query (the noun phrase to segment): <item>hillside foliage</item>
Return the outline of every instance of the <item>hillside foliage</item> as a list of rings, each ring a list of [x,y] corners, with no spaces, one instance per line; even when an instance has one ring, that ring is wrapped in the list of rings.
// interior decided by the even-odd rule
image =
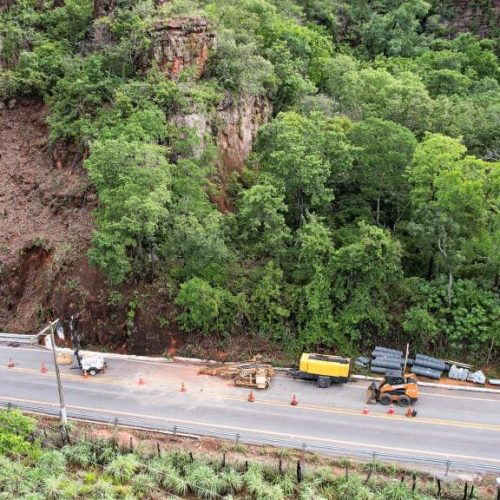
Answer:
[[[161,450],[159,442],[141,441],[131,438],[130,444],[119,443],[117,431],[108,437],[88,436],[71,423],[69,430],[71,444],[62,442],[59,426],[51,421],[39,421],[16,410],[0,410],[0,499],[55,500],[87,499],[91,500],[136,499],[150,500],[192,498],[203,499],[309,500],[344,498],[348,500],[429,500],[437,498],[437,485],[423,474],[424,482],[418,477],[418,488],[413,488],[410,481],[393,480],[397,469],[379,463],[359,464],[357,472],[347,459],[329,460],[331,464],[336,462],[338,468],[309,464],[298,483],[295,468],[295,460],[287,460],[291,450],[267,449],[267,461],[240,461],[233,457],[221,460],[222,453],[189,453],[182,449],[182,442],[174,441],[174,449]],[[457,500],[462,498],[463,486],[460,482],[447,482],[438,498]],[[248,448],[241,443],[237,446],[221,441],[220,450],[245,452]],[[276,455],[286,457],[278,467]],[[352,468],[347,476],[344,472],[344,468]],[[369,482],[363,477],[369,471]],[[266,454],[266,449],[262,448],[261,455]],[[475,492],[474,498],[483,498]],[[248,455],[235,455],[247,459]]]
[[[472,23],[468,32],[459,32],[455,22],[460,15],[453,2],[414,0],[240,0],[174,0],[156,8],[151,0],[121,0],[111,15],[94,20],[91,0],[18,0],[0,15],[1,61],[0,100],[22,95],[42,97],[50,107],[50,139],[76,145],[87,158],[84,165],[100,197],[89,260],[115,285],[125,282],[165,282],[180,311],[178,321],[183,328],[227,339],[234,334],[261,335],[287,350],[326,349],[348,354],[380,342],[396,343],[407,339],[424,350],[498,358],[500,343],[500,79],[498,25],[489,1],[475,2],[477,20],[487,24],[480,29]],[[273,105],[273,118],[261,128],[245,170],[226,186],[231,211],[222,213],[212,201],[222,188],[216,184],[216,147],[209,138],[201,155],[191,153],[200,146],[197,134],[174,127],[168,117],[195,109],[209,114],[227,93],[266,97]],[[140,64],[151,47],[151,25],[161,19],[204,16],[214,25],[219,41],[200,80],[187,68],[176,81],[167,79],[154,64]]]

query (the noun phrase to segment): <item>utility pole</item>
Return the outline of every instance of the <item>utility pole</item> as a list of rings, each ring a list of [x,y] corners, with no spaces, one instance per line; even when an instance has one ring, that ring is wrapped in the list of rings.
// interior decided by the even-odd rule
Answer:
[[[55,369],[58,391],[59,398],[60,404],[60,417],[62,432],[63,441],[67,442],[67,417],[62,386],[60,373],[58,364],[57,359],[55,347],[54,325],[53,322],[50,326],[53,357]]]
[[[406,371],[409,354],[409,343],[407,343],[406,347],[406,351],[404,364],[403,371],[403,378]]]

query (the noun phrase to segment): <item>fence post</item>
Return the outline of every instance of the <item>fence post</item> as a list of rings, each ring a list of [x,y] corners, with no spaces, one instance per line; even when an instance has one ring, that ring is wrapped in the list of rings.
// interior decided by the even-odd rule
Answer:
[[[297,482],[300,483],[301,483],[302,479],[302,473],[300,460],[298,460],[297,463],[297,467],[296,471],[297,477]]]
[[[222,468],[225,468],[226,462],[226,456],[225,452],[223,452],[222,461]]]
[[[130,451],[133,452],[133,439],[134,438],[130,437]]]
[[[279,474],[282,475],[282,459],[279,459],[278,470],[279,468]]]
[[[473,497],[474,489],[475,487],[473,483],[471,486],[471,487],[469,495],[469,499],[470,498],[472,499]]]
[[[450,462],[449,458],[447,458],[446,465],[446,469],[445,476],[448,476],[450,466]]]
[[[158,441],[157,443],[157,449],[158,457],[161,457],[160,443]]]
[[[466,481],[464,487],[463,500],[467,500],[468,488],[468,484]]]
[[[416,474],[413,474],[412,479],[412,492],[414,492],[416,487],[416,478],[417,480]]]
[[[240,435],[238,434],[236,434],[236,446],[240,445],[239,444]]]

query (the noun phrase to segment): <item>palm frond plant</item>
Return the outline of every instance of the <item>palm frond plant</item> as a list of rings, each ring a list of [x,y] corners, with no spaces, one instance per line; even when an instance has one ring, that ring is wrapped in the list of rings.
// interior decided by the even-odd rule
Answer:
[[[82,439],[77,441],[72,445],[67,445],[62,448],[62,452],[66,459],[69,464],[83,468],[87,468],[91,464],[94,462],[94,457],[91,444],[90,442]]]
[[[222,493],[227,494],[236,493],[240,492],[243,487],[244,483],[243,477],[235,469],[230,468],[224,470],[220,475],[220,479],[222,483],[223,487]]]
[[[130,482],[130,481],[140,467],[141,463],[135,454],[130,454],[126,455],[120,455],[116,457],[107,465],[106,470],[108,474],[112,477],[117,484],[122,484]]]
[[[37,461],[37,467],[46,473],[53,476],[57,476],[61,475],[66,471],[67,461],[66,457],[63,453],[58,450],[48,450],[41,453]]]
[[[225,485],[214,470],[209,465],[194,462],[188,468],[186,477],[188,481],[189,486],[194,494],[201,498],[206,498],[210,499],[219,496]]]

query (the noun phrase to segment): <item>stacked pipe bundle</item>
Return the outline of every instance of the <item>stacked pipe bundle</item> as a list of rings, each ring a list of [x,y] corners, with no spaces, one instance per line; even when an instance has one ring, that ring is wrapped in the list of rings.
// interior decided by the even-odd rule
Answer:
[[[385,373],[389,369],[393,369],[400,370],[404,363],[403,354],[401,351],[396,350],[377,346],[372,353],[371,370],[374,373]]]
[[[415,374],[426,377],[434,379],[438,379],[442,376],[442,372],[448,369],[448,367],[444,361],[436,358],[421,354],[417,354],[411,371]]]

